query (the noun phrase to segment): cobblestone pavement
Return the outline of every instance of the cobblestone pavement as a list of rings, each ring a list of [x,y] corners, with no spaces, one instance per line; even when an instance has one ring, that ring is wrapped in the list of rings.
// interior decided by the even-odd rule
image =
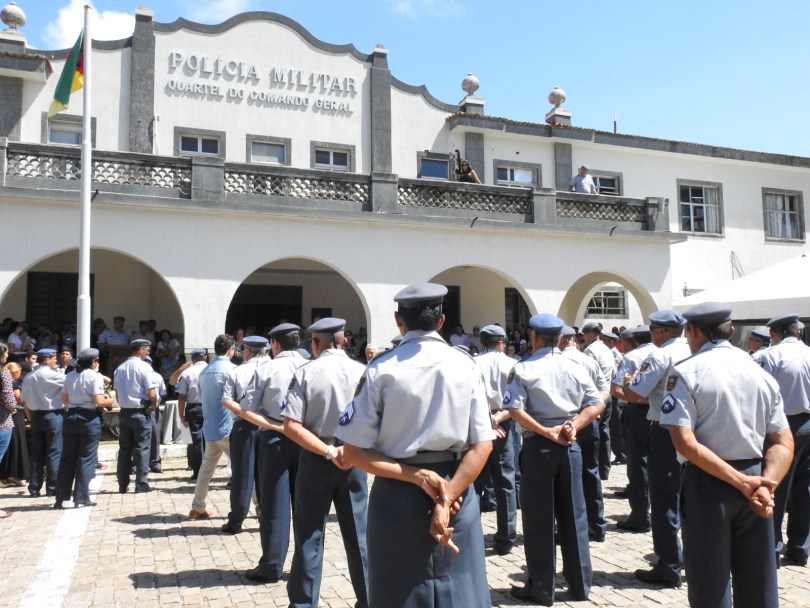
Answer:
[[[14,511],[14,516],[1,521],[0,556],[7,575],[0,577],[0,606],[50,607],[207,606],[287,606],[284,580],[275,585],[256,585],[244,578],[244,570],[254,566],[260,553],[257,521],[251,513],[241,535],[224,535],[219,529],[229,511],[225,469],[218,469],[209,497],[210,520],[191,521],[187,518],[194,488],[185,465],[184,446],[168,446],[163,474],[150,476],[155,491],[147,494],[118,494],[114,474],[114,446],[105,447],[100,456],[111,466],[94,480],[96,508],[52,510],[52,498],[29,498],[24,488],[0,489],[0,508]],[[568,601],[565,591],[558,594],[556,606],[687,606],[686,589],[662,589],[636,582],[631,572],[646,566],[653,553],[650,535],[618,531],[615,527],[616,518],[626,514],[626,502],[611,495],[626,483],[624,467],[615,467],[605,487],[607,517],[610,523],[606,542],[591,544],[595,582],[588,602]],[[333,608],[355,605],[337,524],[330,520],[327,531],[321,606]],[[510,556],[500,557],[487,548],[487,568],[493,606],[527,606],[508,596],[510,585],[522,583],[526,566],[520,543]],[[810,606],[810,568],[784,567],[779,572],[780,594],[783,608]],[[482,516],[489,547],[495,523],[494,512]],[[289,572],[292,546],[285,571]]]

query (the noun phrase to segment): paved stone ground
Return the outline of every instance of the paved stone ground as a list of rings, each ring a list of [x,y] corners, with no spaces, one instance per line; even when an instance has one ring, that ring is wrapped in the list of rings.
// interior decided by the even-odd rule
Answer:
[[[257,585],[245,579],[242,572],[254,565],[259,554],[258,523],[251,514],[241,535],[224,535],[218,530],[229,510],[224,467],[218,470],[209,497],[209,509],[214,515],[213,519],[193,522],[187,519],[193,492],[181,446],[168,446],[163,475],[152,475],[153,493],[118,495],[114,474],[115,446],[105,446],[100,455],[111,466],[94,480],[98,506],[91,508],[53,511],[51,498],[30,499],[24,488],[0,489],[0,508],[14,511],[13,517],[0,521],[0,560],[7,575],[0,577],[0,606],[48,607],[53,606],[77,607],[150,606],[174,607],[287,606],[285,584]],[[674,590],[657,588],[634,581],[632,571],[646,566],[653,553],[650,535],[621,532],[614,527],[617,517],[626,514],[626,502],[612,497],[612,493],[626,484],[624,467],[615,467],[605,487],[607,517],[611,523],[606,542],[591,544],[595,578],[589,602],[568,601],[565,592],[558,594],[556,606],[687,606],[686,587]],[[333,608],[355,605],[337,524],[332,520],[327,531],[321,606]],[[500,557],[487,550],[488,576],[493,606],[521,606],[508,595],[510,585],[522,583],[525,570],[523,550],[519,544],[510,556]],[[779,572],[782,607],[810,607],[810,568],[784,567]],[[489,547],[495,523],[493,512],[482,517]]]

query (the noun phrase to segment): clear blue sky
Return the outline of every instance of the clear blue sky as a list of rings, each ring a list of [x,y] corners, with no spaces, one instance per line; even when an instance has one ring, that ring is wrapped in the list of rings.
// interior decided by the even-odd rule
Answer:
[[[353,43],[361,52],[369,52],[377,42],[389,48],[389,65],[395,77],[410,84],[423,84],[440,100],[454,104],[464,96],[459,84],[469,71],[479,77],[487,115],[540,123],[548,109],[547,95],[555,85],[566,90],[573,125],[611,131],[615,111],[621,133],[810,157],[810,35],[810,2],[731,0],[518,0],[498,2],[439,0],[98,0],[93,3],[104,24],[95,28],[94,38],[127,38],[135,8],[146,3],[155,13],[155,21],[170,22],[180,17],[204,23],[218,23],[238,13],[255,10],[278,12],[296,21],[321,40],[336,44]],[[49,49],[70,47],[81,27],[81,0],[16,0],[29,19],[24,29],[30,47]]]

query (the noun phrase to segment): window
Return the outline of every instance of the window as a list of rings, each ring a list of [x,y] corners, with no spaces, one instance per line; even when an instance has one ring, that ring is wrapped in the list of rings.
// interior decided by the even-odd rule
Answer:
[[[419,177],[421,178],[444,179],[449,179],[449,161],[427,158],[421,158]]]
[[[252,142],[251,153],[251,161],[255,162],[277,164],[285,164],[286,149],[284,145],[271,143],[259,142]]]
[[[623,289],[603,289],[594,293],[588,304],[585,315],[588,318],[627,318],[627,304],[626,291]]]
[[[349,172],[354,172],[354,146],[321,142],[311,142],[311,164],[312,168]]]
[[[193,136],[181,136],[180,141],[180,148],[181,152],[202,154],[219,155],[219,139]]]
[[[541,165],[532,163],[499,160],[495,160],[494,165],[495,183],[499,185],[541,187]]]
[[[174,154],[177,156],[200,155],[225,158],[225,132],[201,129],[174,127],[175,144],[174,145]]]
[[[763,196],[765,231],[766,238],[773,239],[781,239],[804,240],[804,230],[802,212],[803,207],[801,193],[781,190],[763,190]]]
[[[597,189],[599,194],[611,196],[622,196],[621,182],[621,178],[620,174],[591,173],[591,176]]]
[[[721,191],[718,184],[693,184],[679,183],[679,194],[681,230],[687,232],[713,234],[721,234]]]
[[[82,144],[82,124],[64,123],[52,120],[49,124],[49,132],[48,139],[49,143],[56,144],[79,146]]]

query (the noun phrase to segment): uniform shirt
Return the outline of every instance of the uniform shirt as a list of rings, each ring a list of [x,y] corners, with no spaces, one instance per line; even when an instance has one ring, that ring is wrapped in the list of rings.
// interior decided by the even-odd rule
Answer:
[[[86,369],[81,372],[73,371],[68,373],[65,377],[61,393],[68,396],[68,408],[97,409],[93,397],[104,394],[104,379],[101,374],[91,369]]]
[[[751,360],[747,353],[733,346],[727,341],[719,341],[715,344],[708,342],[693,356],[675,365],[666,381],[666,391],[661,408],[661,424],[689,428],[693,430],[698,441],[722,459],[728,461],[761,458],[763,454],[765,435],[788,428],[778,385],[773,379]]]
[[[22,383],[22,398],[29,410],[38,411],[53,411],[62,409],[61,393],[65,380],[65,375],[47,365],[43,365],[33,372],[26,375]]]
[[[378,355],[367,367],[353,399],[342,415],[335,436],[347,443],[364,449],[373,448],[390,458],[399,459],[411,457],[420,451],[446,451],[463,452],[471,445],[495,438],[481,372],[470,356],[448,345],[436,331],[408,331],[397,348]]]
[[[622,363],[624,356],[615,346],[610,349],[610,353],[611,352],[614,358],[615,368],[617,369]],[[610,379],[612,382],[612,375]]]
[[[155,388],[158,403],[160,403],[161,399],[166,396],[167,392],[165,382],[163,378],[159,373],[152,370],[150,377],[152,386]]]
[[[659,421],[661,404],[664,396],[666,381],[672,366],[690,357],[692,354],[686,339],[680,337],[669,339],[657,349],[650,353],[640,367],[639,372],[632,382],[630,387],[632,391],[649,401],[648,420]]]
[[[307,362],[296,371],[289,391],[282,405],[282,416],[302,423],[304,427],[320,438],[333,438],[338,426],[338,422],[345,408],[351,401],[356,387],[365,370],[365,366],[349,358],[342,349],[326,349],[317,359]]]
[[[592,193],[596,191],[593,179],[589,173],[584,176],[578,174],[571,179],[570,186],[574,187],[574,192],[587,193]]]
[[[771,346],[766,355],[764,355],[760,363],[763,369],[771,375],[778,383],[786,415],[793,415],[810,413],[810,349],[805,344],[794,337],[786,337],[778,344]]]
[[[250,409],[258,412],[279,423],[283,422],[282,405],[288,391],[296,369],[307,361],[296,351],[282,351],[271,360],[258,367],[254,380],[249,387],[244,400],[250,403]]]
[[[231,371],[224,385],[222,400],[223,402],[232,401],[239,403],[242,409],[252,411],[256,411],[258,404],[253,407],[251,399],[245,399],[247,391],[257,374],[257,369],[264,364],[269,362],[271,359],[265,356],[253,356],[249,361],[238,366]],[[240,417],[236,414],[235,418]]]
[[[148,399],[148,388],[158,388],[152,376],[153,370],[146,362],[133,355],[115,369],[114,382],[118,404],[122,409],[131,408],[141,408],[145,406],[140,402]]]
[[[602,399],[595,385],[584,368],[564,355],[556,348],[545,347],[539,350],[529,358],[517,364],[512,372],[512,379],[504,395],[503,408],[523,410],[543,427],[554,427],[573,419],[584,407],[602,404]]]
[[[129,345],[132,340],[131,334],[125,330],[120,332],[119,332],[112,328],[107,328],[98,336],[98,344],[119,345]]]
[[[201,403],[199,384],[199,376],[208,364],[204,361],[198,361],[191,366],[187,368],[181,373],[176,386],[176,393],[186,396],[186,403]]]
[[[634,374],[642,365],[646,359],[657,348],[652,342],[640,345],[628,353],[625,354],[622,363],[616,371],[611,383],[623,387],[625,383],[625,376]]]
[[[483,375],[486,395],[490,410],[494,412],[503,409],[503,395],[508,384],[509,376],[516,363],[515,359],[508,357],[504,352],[489,351],[475,357],[474,360]]]
[[[571,345],[562,351],[563,356],[567,357],[584,367],[600,394],[604,392],[608,392],[610,388],[610,384],[609,379],[605,377],[596,360],[581,351],[575,345]]]
[[[203,415],[203,438],[208,441],[215,441],[229,437],[234,422],[229,411],[221,406],[224,385],[230,373],[236,367],[226,356],[217,356],[214,361],[203,369],[199,377],[199,383]]]
[[[611,350],[605,343],[600,340],[594,340],[591,344],[586,347],[583,352],[588,356],[594,359],[597,363],[604,377],[609,384],[613,378],[617,368],[617,363],[614,355]]]
[[[763,364],[763,359],[767,354],[770,348],[770,345],[764,345],[755,351],[750,354],[751,358],[756,362],[761,365]]]

